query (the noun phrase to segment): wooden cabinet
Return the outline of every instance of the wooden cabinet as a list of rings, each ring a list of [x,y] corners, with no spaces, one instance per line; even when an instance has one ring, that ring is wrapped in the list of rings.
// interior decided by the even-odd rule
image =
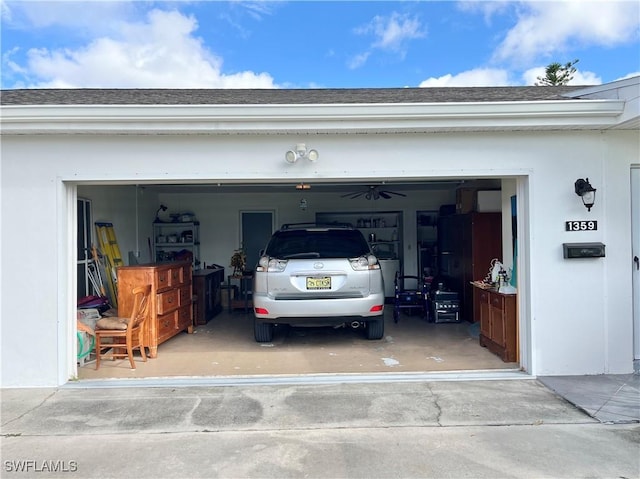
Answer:
[[[158,345],[186,329],[190,334],[193,330],[192,299],[192,264],[188,261],[130,266],[122,266],[117,269],[118,295],[118,316],[130,316],[133,305],[132,291],[135,287],[151,283],[151,292],[150,317],[147,323],[145,335],[145,343],[149,350],[151,359],[157,357]]]
[[[490,301],[489,296],[489,292],[478,288],[474,290],[474,312],[476,316],[473,322],[480,322],[480,334],[490,338],[491,334],[489,308]]]
[[[506,362],[518,362],[517,335],[517,298],[515,294],[509,295],[500,293],[494,290],[477,287],[473,287],[476,320],[480,322],[480,345],[487,348],[499,356]]]
[[[502,259],[502,227],[501,213],[484,213],[474,212],[466,214],[457,214],[439,217],[438,225],[439,275],[444,281],[446,287],[460,294],[462,314],[463,319],[470,322],[475,321],[472,281],[481,280],[485,278],[489,272],[493,258]]]
[[[195,297],[194,308],[194,325],[204,325],[222,310],[222,305],[221,286],[224,280],[224,267],[218,268],[211,268],[195,271],[193,274],[193,289]]]

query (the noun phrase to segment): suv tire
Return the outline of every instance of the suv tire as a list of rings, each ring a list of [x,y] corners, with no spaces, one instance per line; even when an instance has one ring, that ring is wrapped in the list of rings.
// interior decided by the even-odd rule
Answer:
[[[379,319],[371,320],[367,322],[366,329],[366,338],[369,340],[378,340],[383,338],[384,334],[384,320],[381,316]]]
[[[273,331],[274,327],[273,324],[261,321],[254,319],[254,336],[256,342],[271,342],[273,339]]]

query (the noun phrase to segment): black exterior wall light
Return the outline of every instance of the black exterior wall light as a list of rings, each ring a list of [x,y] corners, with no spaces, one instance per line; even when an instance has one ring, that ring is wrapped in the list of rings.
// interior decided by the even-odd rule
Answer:
[[[590,183],[588,178],[584,179],[580,179],[576,180],[575,185],[575,193],[580,196],[584,205],[589,212],[595,201],[595,197],[596,189],[592,187]]]

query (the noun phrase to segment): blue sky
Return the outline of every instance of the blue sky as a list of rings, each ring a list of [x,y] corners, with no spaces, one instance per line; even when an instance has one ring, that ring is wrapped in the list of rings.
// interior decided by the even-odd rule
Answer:
[[[640,2],[635,0],[515,1],[372,1],[140,1],[59,1],[1,0],[2,88],[340,88],[533,85],[549,63],[579,60],[573,84],[600,84],[640,74]]]

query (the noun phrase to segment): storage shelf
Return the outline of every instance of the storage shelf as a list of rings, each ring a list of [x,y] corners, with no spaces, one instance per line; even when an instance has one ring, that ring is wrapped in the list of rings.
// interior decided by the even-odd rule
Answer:
[[[370,245],[388,245],[393,247],[392,256],[398,259],[402,262],[403,252],[403,241],[402,236],[403,230],[402,223],[404,214],[400,211],[382,211],[378,212],[364,211],[365,212],[357,211],[353,212],[324,212],[316,213],[316,223],[348,223],[363,233]],[[375,240],[371,241],[371,235],[375,236]]]
[[[169,248],[173,247],[174,248],[179,248],[185,246],[193,246],[201,244],[199,243],[189,242],[167,243],[163,243],[157,242],[155,243],[156,247]]]
[[[200,223],[197,221],[190,222],[153,222],[153,234],[154,238],[153,249],[153,257],[155,262],[160,263],[184,259],[179,253],[183,250],[191,251],[193,269],[196,270],[200,269],[200,251],[199,228]],[[173,241],[166,241],[170,237]]]
[[[200,221],[154,221],[152,226],[173,226],[194,225],[200,225]]]

